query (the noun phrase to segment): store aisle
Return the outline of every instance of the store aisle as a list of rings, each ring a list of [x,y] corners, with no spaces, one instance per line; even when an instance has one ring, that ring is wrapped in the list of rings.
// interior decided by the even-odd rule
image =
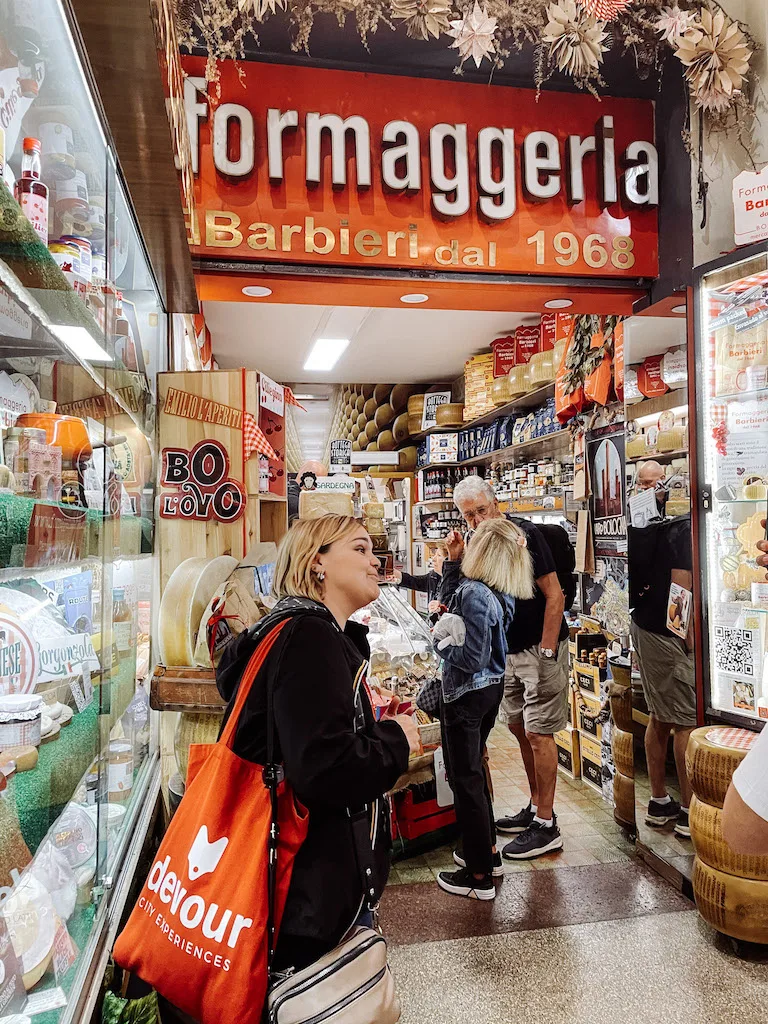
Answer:
[[[584,784],[559,777],[556,803],[565,850],[530,862],[505,862],[505,875],[493,904],[459,899],[438,890],[435,873],[452,867],[451,846],[396,864],[382,906],[384,927],[392,947],[392,964],[404,1002],[403,1024],[515,1024],[530,1021],[533,1007],[538,1024],[604,1024],[642,1017],[644,1024],[707,1020],[714,1024],[763,1020],[768,996],[768,973],[763,964],[743,963],[700,921],[691,903],[639,860],[600,795]],[[525,801],[522,764],[516,744],[505,729],[497,727],[489,744],[497,810],[517,810]]]

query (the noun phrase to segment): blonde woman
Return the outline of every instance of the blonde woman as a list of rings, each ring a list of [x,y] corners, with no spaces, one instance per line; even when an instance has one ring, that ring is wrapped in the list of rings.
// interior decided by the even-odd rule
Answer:
[[[352,614],[379,596],[378,564],[368,532],[353,518],[332,515],[296,523],[280,544],[272,590],[278,601],[272,613],[226,649],[216,677],[221,694],[231,702],[252,652],[280,619],[290,618],[269,655],[248,700],[236,734],[234,750],[239,756],[263,765],[266,754],[266,672],[275,671],[274,712],[278,745],[287,778],[309,814],[309,833],[296,858],[276,950],[275,970],[301,969],[331,950],[361,915],[363,888],[348,810],[368,806],[373,839],[374,887],[379,896],[389,873],[390,832],[386,802],[382,798],[408,766],[409,753],[420,749],[418,728],[410,717],[396,714],[396,707],[380,722],[375,721],[365,684],[364,668],[370,655],[366,627],[349,620]]]
[[[453,790],[462,843],[453,856],[460,870],[438,874],[438,885],[448,893],[489,901],[496,897],[493,877],[504,874],[500,854],[496,851],[493,807],[483,763],[483,751],[497,716],[502,697],[507,648],[506,633],[514,613],[515,599],[528,600],[534,595],[533,568],[524,533],[510,521],[496,517],[480,523],[462,561],[463,578],[452,598],[447,613],[434,627],[435,651],[443,658],[441,728],[447,774]]]

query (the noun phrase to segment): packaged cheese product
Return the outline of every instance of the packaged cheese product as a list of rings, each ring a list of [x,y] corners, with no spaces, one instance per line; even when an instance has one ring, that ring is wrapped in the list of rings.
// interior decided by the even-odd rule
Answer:
[[[350,494],[334,492],[301,491],[299,498],[299,519],[313,519],[332,514],[346,516],[353,516],[353,500]]]

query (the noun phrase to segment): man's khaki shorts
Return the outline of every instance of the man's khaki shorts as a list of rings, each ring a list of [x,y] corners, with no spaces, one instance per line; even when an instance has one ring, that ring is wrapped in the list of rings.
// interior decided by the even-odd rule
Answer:
[[[538,645],[519,653],[507,656],[503,698],[499,716],[501,721],[509,725],[523,723],[527,732],[544,735],[553,735],[566,727],[568,719],[568,640],[559,642],[556,658],[548,660],[538,654]]]
[[[649,710],[658,721],[686,728],[695,727],[697,723],[697,715],[694,656],[692,652],[688,652],[682,639],[670,635],[664,636],[645,630],[631,622],[631,637],[637,656],[643,689]]]

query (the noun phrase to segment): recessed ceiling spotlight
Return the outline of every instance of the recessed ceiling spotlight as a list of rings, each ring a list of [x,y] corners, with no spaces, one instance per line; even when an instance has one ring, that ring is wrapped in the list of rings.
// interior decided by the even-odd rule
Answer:
[[[264,286],[247,286],[242,289],[242,293],[249,297],[266,297],[272,294],[272,289]]]
[[[544,306],[549,309],[562,309],[571,307],[573,305],[573,301],[568,299],[552,299],[545,302]]]
[[[687,311],[687,306],[684,302],[683,304],[679,304],[672,307],[672,312],[678,314],[685,314]]]
[[[426,302],[429,298],[428,294],[420,293],[411,293],[400,296],[400,301],[409,304],[417,304]]]

